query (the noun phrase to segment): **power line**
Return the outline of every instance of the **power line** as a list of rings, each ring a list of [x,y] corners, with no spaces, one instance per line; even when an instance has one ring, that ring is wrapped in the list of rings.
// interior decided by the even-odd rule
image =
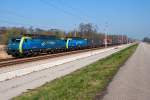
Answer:
[[[59,3],[63,4],[64,2],[65,4],[65,6],[68,6],[70,10],[71,7],[72,10],[76,10],[77,11],[81,13],[79,14],[83,13],[81,14],[85,14],[84,17],[92,19],[90,18],[92,17],[89,17],[87,13],[80,9],[72,6],[68,4],[66,5],[66,3],[64,1],[60,0],[59,1]],[[85,15],[86,15],[86,16],[85,17]]]
[[[29,27],[34,25],[23,23],[12,21],[11,21],[4,19],[0,19],[0,21],[5,23],[8,24],[12,24],[17,25],[15,24],[22,26],[28,25],[27,26]],[[51,28],[47,26],[43,26],[39,25],[41,26],[37,25],[38,26],[44,28],[48,28],[46,29]],[[38,28],[38,27],[37,26],[37,28]]]
[[[71,12],[64,10],[66,9],[61,9],[61,8],[57,6],[52,3],[45,0],[39,0],[46,5],[47,5],[56,9],[62,12],[63,13],[67,14],[65,15],[70,15],[77,18],[82,19],[84,18],[82,17],[77,15]],[[16,16],[23,19],[28,21],[29,22],[34,20],[31,20],[32,18],[27,17],[21,14],[19,14],[13,11],[9,10],[5,10],[7,9],[3,10],[3,12],[8,13],[10,15]],[[22,26],[22,23],[14,22],[6,20],[0,20],[7,23],[17,24],[21,24]],[[32,26],[33,25],[25,24],[26,25]],[[38,26],[39,26],[39,25],[38,24]]]
[[[15,21],[16,22],[7,20],[3,19],[0,19],[1,22],[4,22],[8,24],[16,24],[23,25],[34,26],[30,24],[29,25],[29,22],[33,21],[33,18],[30,17],[30,18],[22,15],[11,10],[5,10],[7,9],[1,11],[3,11],[3,12],[8,14],[11,15],[15,16],[22,19],[23,21],[23,19],[27,21],[24,22],[28,22],[28,23],[28,24],[23,23],[25,24],[17,22]],[[49,27],[43,26],[40,25],[42,24],[36,24],[34,25],[46,28],[50,28]],[[9,19],[8,17],[7,19]],[[5,18],[6,18],[6,17],[5,16]]]
[[[9,21],[4,19],[0,19],[0,21],[5,23],[10,24],[10,23],[13,24],[17,24],[22,25],[24,24],[12,21]],[[26,25],[27,25],[27,24],[26,23]]]
[[[46,5],[47,5],[56,9],[62,12],[63,13],[67,14],[65,15],[70,15],[76,18],[83,19],[83,17],[79,16],[78,16],[75,14],[71,12],[65,11],[67,10],[61,9],[61,8],[57,6],[52,3],[49,2],[45,0],[39,0]],[[28,22],[33,21],[33,18],[30,18],[21,14],[19,14],[11,10],[8,10],[6,9],[1,11],[10,15],[12,15],[25,20]],[[7,20],[0,20],[7,23],[17,24],[21,24],[22,25],[21,23],[9,21]],[[32,26],[31,24],[30,26]],[[32,19],[32,20],[31,21],[31,19]],[[26,23],[26,25],[27,25],[27,24]],[[39,25],[38,24],[38,26],[39,26]]]
[[[34,18],[28,16],[25,16],[19,13],[16,13],[15,11],[9,10],[8,9],[2,10],[4,13],[7,13],[8,15],[14,16],[18,18],[21,18],[21,20],[24,20],[26,22],[30,23],[30,22],[34,22],[37,25],[39,26],[40,24],[37,23],[34,19]],[[8,17],[7,19],[9,19]],[[36,23],[35,22],[36,22]]]
[[[11,10],[12,11],[8,10],[4,9],[6,10],[2,10],[3,12],[8,14],[11,15],[15,16],[22,19],[23,21],[23,19],[29,22],[32,21],[31,18],[29,18],[20,14],[17,13]],[[10,21],[3,19],[0,20],[1,21],[7,23],[16,24],[27,25],[32,26],[28,24],[19,23],[15,21],[14,23],[14,21]],[[9,19],[8,17],[7,19]],[[6,18],[6,17],[5,16],[5,18]]]
[[[34,18],[24,16],[24,15],[17,13],[11,10],[5,9],[6,10],[1,10],[1,11],[10,15],[13,15],[26,20],[32,19]]]
[[[52,3],[45,0],[38,0],[40,1],[46,5],[47,5],[56,9],[65,14],[70,16],[70,15],[77,18],[82,19],[84,19],[82,17],[75,14],[71,12],[67,11],[66,10],[61,8],[57,6]]]

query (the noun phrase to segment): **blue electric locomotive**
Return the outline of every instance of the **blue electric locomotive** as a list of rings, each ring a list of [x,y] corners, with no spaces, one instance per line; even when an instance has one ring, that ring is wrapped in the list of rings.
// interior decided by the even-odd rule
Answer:
[[[71,38],[67,38],[66,44],[66,48],[71,49],[80,49],[88,47],[89,43],[88,45],[88,40],[86,39],[75,37]]]
[[[7,53],[11,55],[16,57],[21,56],[29,56],[33,54],[46,53],[52,52],[52,51],[54,52],[56,50],[64,50],[66,47],[66,41],[64,39],[60,39],[54,36],[48,36],[33,37],[21,36],[23,37],[19,37],[10,39],[7,47]]]
[[[37,55],[43,53],[49,53],[61,51],[81,49],[86,48],[90,45],[89,41],[87,39],[77,38],[72,38],[62,39],[58,38],[55,36],[49,36],[42,35],[38,36],[22,36],[10,39],[8,43],[7,49],[7,53],[10,55],[14,56],[15,57]]]

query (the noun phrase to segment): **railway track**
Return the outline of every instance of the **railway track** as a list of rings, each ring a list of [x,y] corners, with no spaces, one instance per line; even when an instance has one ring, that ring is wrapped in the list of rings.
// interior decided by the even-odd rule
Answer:
[[[96,48],[93,48],[80,50],[65,52],[53,54],[42,55],[34,57],[24,58],[18,58],[20,59],[16,58],[18,59],[12,58],[0,61],[0,67],[4,67],[18,64],[22,64],[23,63],[36,61],[50,58],[58,57],[71,54],[75,53],[73,54],[85,52],[93,50],[101,49],[105,47],[100,47]],[[111,45],[110,47],[112,47]]]

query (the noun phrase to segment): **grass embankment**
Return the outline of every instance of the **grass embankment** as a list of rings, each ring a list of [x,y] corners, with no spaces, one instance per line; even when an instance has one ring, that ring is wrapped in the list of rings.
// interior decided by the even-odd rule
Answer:
[[[103,92],[111,80],[118,70],[121,65],[131,56],[136,49],[137,45],[134,45],[123,50],[108,57],[98,61],[88,66],[74,72],[68,75],[54,80],[54,81],[47,83],[44,85],[38,88],[22,94],[22,95],[15,98],[13,99],[18,100],[61,100],[89,100],[93,99],[96,95],[98,92],[99,94]]]

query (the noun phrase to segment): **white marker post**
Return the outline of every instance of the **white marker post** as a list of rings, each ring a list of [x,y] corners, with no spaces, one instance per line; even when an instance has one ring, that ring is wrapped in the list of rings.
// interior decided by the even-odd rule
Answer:
[[[107,32],[108,26],[108,22],[106,22],[105,25],[105,41],[104,39],[105,44],[105,48],[107,48],[107,43],[108,45],[107,41],[108,39]]]
[[[104,39],[105,43],[105,48],[107,48],[107,34],[105,32],[105,41]]]

